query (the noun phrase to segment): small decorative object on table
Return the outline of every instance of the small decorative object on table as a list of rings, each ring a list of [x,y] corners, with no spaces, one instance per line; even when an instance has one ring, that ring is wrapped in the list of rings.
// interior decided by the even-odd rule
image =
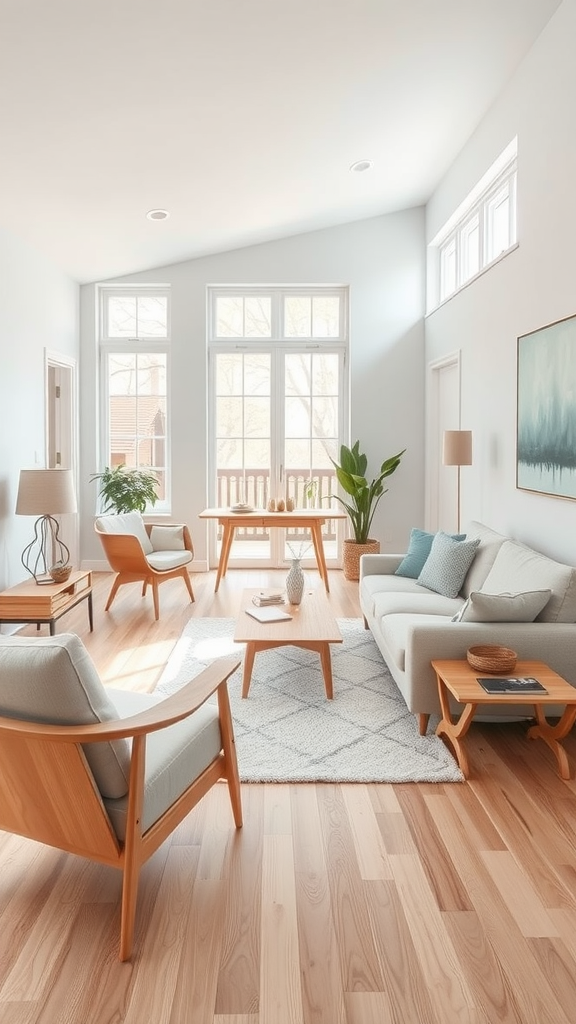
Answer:
[[[510,672],[515,668],[518,656],[516,652],[508,648],[496,645],[478,645],[470,647],[467,653],[467,659],[472,668],[482,672],[501,673],[506,673]]]
[[[291,568],[286,579],[286,592],[288,603],[295,605],[299,605],[302,599],[304,587],[305,579],[301,566],[301,560],[304,556],[311,546],[309,542],[301,542],[296,548],[288,541],[287,546],[292,556],[292,563]]]
[[[72,570],[72,566],[70,563],[66,564],[59,562],[49,568],[49,575],[55,583],[62,583],[67,581],[71,574]]]

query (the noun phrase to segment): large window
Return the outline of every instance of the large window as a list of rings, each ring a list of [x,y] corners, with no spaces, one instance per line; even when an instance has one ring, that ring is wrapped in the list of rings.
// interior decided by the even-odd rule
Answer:
[[[102,409],[103,436],[101,440],[102,464],[114,467],[123,464],[130,468],[145,468],[154,471],[158,479],[156,510],[169,510],[168,405],[169,314],[169,293],[167,289],[145,287],[130,290],[109,288],[101,289],[100,320],[101,325]]]
[[[430,309],[447,299],[516,245],[517,237],[516,208],[517,144],[516,138],[492,166],[432,241],[428,251],[432,272],[430,276],[431,288],[428,305]]]
[[[327,507],[337,487],[333,462],[345,437],[347,322],[347,290],[343,288],[248,288],[240,289],[213,288],[209,290],[210,434],[210,504],[227,507],[241,501],[262,509],[271,501],[291,499],[297,507]],[[282,565],[286,555],[285,543],[299,539],[281,531],[249,530],[237,530],[230,564]],[[327,559],[338,559],[338,523],[330,520],[323,531]],[[215,557],[217,537],[211,539],[211,559]]]

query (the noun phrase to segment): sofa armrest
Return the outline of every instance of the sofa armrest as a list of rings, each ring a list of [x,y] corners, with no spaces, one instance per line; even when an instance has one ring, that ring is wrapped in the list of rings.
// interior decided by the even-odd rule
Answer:
[[[360,557],[360,581],[364,576],[373,575],[384,575],[393,574],[401,563],[405,556],[404,554],[394,554],[387,553],[383,554],[365,554]]]

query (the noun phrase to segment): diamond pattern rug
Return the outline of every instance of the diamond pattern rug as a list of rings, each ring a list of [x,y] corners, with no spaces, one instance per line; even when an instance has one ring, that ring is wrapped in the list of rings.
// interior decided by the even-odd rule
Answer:
[[[463,778],[458,765],[442,741],[434,735],[432,719],[429,734],[423,737],[418,734],[416,717],[410,713],[383,660],[371,633],[363,628],[362,619],[338,619],[344,643],[331,646],[334,690],[334,700],[327,701],[318,654],[289,646],[256,654],[249,696],[241,699],[241,667],[229,680],[229,692],[235,731],[240,775],[243,782],[460,782]],[[242,654],[244,645],[233,644],[234,620],[230,618],[198,618],[189,620],[170,657],[155,692],[172,694],[214,659],[237,651]]]

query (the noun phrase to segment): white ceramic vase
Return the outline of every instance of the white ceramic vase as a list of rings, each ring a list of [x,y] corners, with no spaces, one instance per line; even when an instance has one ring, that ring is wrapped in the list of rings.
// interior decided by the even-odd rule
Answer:
[[[299,559],[292,559],[292,563],[286,579],[286,591],[288,602],[294,605],[298,605],[301,603],[305,581],[304,576]]]

